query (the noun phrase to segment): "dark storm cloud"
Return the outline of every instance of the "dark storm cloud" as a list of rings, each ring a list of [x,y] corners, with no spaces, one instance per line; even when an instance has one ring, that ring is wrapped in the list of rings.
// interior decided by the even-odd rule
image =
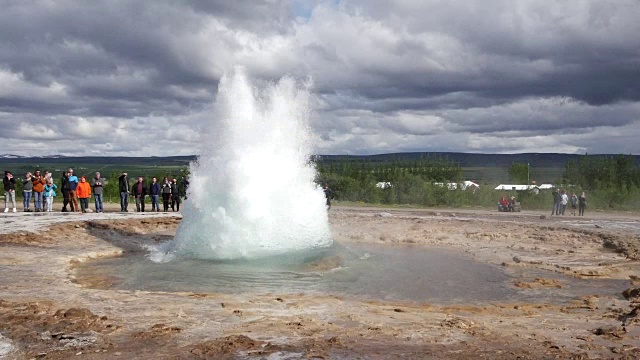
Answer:
[[[209,119],[220,76],[237,65],[243,65],[258,85],[289,75],[313,79],[315,110],[311,120],[319,139],[317,151],[327,153],[370,153],[404,151],[473,151],[486,152],[553,151],[626,152],[636,144],[628,134],[640,134],[640,8],[636,0],[573,0],[550,2],[541,0],[445,1],[428,0],[260,1],[136,1],[82,2],[65,0],[47,1],[0,1],[0,124],[8,131],[3,152],[29,154],[35,148],[45,148],[52,153],[101,153],[131,155],[198,152],[199,131]],[[153,144],[142,147],[137,144],[144,140]]]
[[[215,89],[217,77],[203,69],[204,65],[183,50],[189,51],[189,44],[179,44],[182,37],[188,38],[204,24],[204,17],[166,3],[156,2],[154,6],[145,7],[139,2],[78,3],[61,1],[41,5],[22,2],[5,6],[0,19],[0,44],[3,50],[0,54],[0,67],[21,75],[25,82],[45,86],[53,82],[61,83],[71,99],[97,116],[117,114],[124,116],[140,115],[154,111],[163,111],[163,107],[158,107],[159,103],[166,102],[170,106],[176,102],[191,106],[210,101]],[[111,110],[104,112],[105,107],[100,105],[107,101],[114,101],[113,108],[119,108],[118,101],[137,104],[137,110]],[[25,101],[21,104],[27,109],[42,107],[42,103]],[[184,93],[178,95],[168,90],[170,85],[185,88]],[[190,96],[198,90],[204,90],[208,96]]]
[[[443,3],[435,1],[370,2],[346,1],[345,7],[361,15],[346,20],[355,30],[358,38],[370,39],[354,45],[355,49],[373,54],[377,51],[383,54],[373,59],[363,56],[357,69],[358,79],[350,78],[352,86],[359,86],[359,93],[371,98],[407,97],[413,95],[433,96],[454,92],[472,92],[481,96],[505,100],[528,96],[571,97],[593,104],[603,104],[626,100],[639,100],[640,38],[634,35],[640,32],[640,8],[636,1],[607,1],[601,2],[567,1],[559,5],[541,1],[472,1]],[[376,79],[377,86],[370,86],[367,79]],[[324,47],[332,48],[328,40]]]
[[[196,12],[202,12],[223,19],[232,26],[259,32],[267,31],[282,32],[286,32],[291,29],[290,24],[291,19],[294,9],[295,2],[281,2],[264,0],[254,1],[229,1],[223,0],[205,1],[192,0],[183,2]],[[264,27],[267,22],[268,26]]]

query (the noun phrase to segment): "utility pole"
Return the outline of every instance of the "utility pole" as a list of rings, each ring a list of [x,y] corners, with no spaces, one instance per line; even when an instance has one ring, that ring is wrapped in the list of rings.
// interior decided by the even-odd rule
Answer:
[[[529,187],[530,183],[529,170],[529,163],[527,163],[527,184]]]

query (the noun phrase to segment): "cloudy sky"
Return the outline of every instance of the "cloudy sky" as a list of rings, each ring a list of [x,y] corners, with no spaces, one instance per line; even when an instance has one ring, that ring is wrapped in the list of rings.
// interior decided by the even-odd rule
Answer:
[[[636,0],[446,0],[347,0],[341,1],[279,0],[144,1],[0,0],[0,154],[36,155],[110,155],[137,156],[199,153],[203,124],[211,120],[219,79],[237,65],[244,66],[255,81],[272,81],[286,75],[313,80],[313,110],[310,122],[317,136],[317,154],[368,154],[414,151],[442,151],[496,153],[544,152],[640,154],[640,3]]]

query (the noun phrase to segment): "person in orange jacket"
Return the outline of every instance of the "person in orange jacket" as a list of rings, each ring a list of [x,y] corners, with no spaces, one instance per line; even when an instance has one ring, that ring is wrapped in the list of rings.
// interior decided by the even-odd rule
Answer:
[[[44,195],[43,197],[44,189],[45,184],[46,186],[46,181],[42,175],[40,170],[35,170],[34,175],[32,178],[32,188],[34,199],[34,208],[36,212],[40,212],[44,211]]]
[[[81,212],[85,213],[89,206],[89,199],[91,195],[91,187],[87,180],[85,176],[82,176],[77,188],[76,191],[77,196],[80,202]]]

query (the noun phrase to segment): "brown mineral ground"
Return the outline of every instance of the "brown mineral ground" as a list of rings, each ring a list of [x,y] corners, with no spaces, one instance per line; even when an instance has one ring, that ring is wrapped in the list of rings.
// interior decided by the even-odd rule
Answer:
[[[592,282],[614,278],[625,282],[616,295],[586,294],[564,301],[440,304],[365,299],[327,294],[228,294],[212,292],[159,292],[113,289],[119,279],[99,274],[84,275],[78,265],[96,258],[118,256],[125,252],[144,252],[145,246],[171,240],[180,221],[179,215],[147,214],[103,214],[34,216],[30,214],[3,215],[0,227],[0,359],[271,359],[496,359],[601,358],[640,359],[640,279],[640,221],[629,214],[596,214],[586,218],[556,217],[541,219],[538,213],[499,214],[491,211],[401,210],[338,207],[331,210],[330,223],[336,243],[365,243],[391,247],[416,246],[445,249],[510,272],[516,291],[541,293],[568,290],[568,278]],[[330,257],[307,265],[312,271],[322,271],[342,265],[341,257]]]

